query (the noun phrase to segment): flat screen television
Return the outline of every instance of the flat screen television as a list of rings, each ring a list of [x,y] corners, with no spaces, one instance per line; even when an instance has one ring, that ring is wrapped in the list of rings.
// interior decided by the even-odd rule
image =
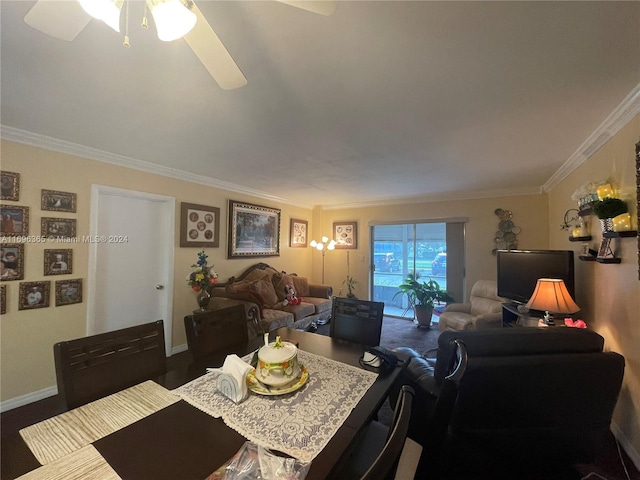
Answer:
[[[557,278],[563,280],[571,296],[575,299],[574,264],[574,252],[570,250],[497,250],[497,282],[498,296],[520,303],[526,303],[532,295],[539,278]]]

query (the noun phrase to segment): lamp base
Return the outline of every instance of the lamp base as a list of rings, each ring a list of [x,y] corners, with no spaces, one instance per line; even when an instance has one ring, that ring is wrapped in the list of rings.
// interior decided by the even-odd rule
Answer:
[[[546,310],[544,317],[544,323],[547,325],[551,326],[555,325],[554,319],[552,315],[547,311]]]

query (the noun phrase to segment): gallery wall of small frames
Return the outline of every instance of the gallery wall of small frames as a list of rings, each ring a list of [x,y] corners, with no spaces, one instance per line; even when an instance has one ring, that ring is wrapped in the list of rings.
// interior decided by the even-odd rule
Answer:
[[[73,275],[73,249],[69,248],[44,249],[41,260],[31,258],[33,244],[66,240],[65,246],[73,242],[67,241],[76,237],[76,220],[59,214],[77,213],[77,197],[76,193],[45,189],[41,190],[40,210],[44,212],[56,212],[55,216],[43,216],[40,220],[40,230],[37,234],[30,223],[30,206],[19,205],[21,182],[20,174],[15,172],[0,171],[0,236],[2,240],[0,244],[0,282],[22,281],[15,287],[11,284],[1,283],[0,288],[0,314],[7,314],[7,300],[12,295],[17,297],[18,310],[26,310],[46,308],[52,305],[60,306],[83,303],[83,283],[81,278],[68,278],[52,281],[42,280],[24,281],[27,262],[41,262],[43,269],[43,276],[64,275]]]

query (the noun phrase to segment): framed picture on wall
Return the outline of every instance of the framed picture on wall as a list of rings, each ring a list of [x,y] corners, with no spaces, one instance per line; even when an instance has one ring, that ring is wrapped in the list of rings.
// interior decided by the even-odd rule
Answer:
[[[335,248],[338,249],[357,249],[357,222],[353,221],[354,222],[333,222],[333,237],[336,243]]]
[[[73,253],[73,249],[44,249],[44,275],[53,275],[70,274],[72,273]]]
[[[229,200],[228,258],[236,258],[280,256],[280,209],[271,208],[238,201]]]
[[[611,255],[610,245],[611,239],[609,238],[603,238],[597,255],[597,258],[605,258]]]
[[[55,282],[55,305],[59,306],[82,303],[82,279],[73,279],[71,280],[61,280]]]
[[[220,208],[181,202],[181,214],[180,247],[219,247],[220,223]]]
[[[49,297],[50,281],[36,281],[34,282],[21,282],[19,285],[19,310],[42,308],[49,307]]]
[[[55,211],[76,213],[76,201],[77,195],[73,193],[41,189],[41,209],[47,211]]]
[[[76,236],[76,219],[43,217],[41,220],[41,236],[48,238],[70,238]]]
[[[305,220],[291,219],[290,222],[290,248],[300,248],[308,246],[308,222]]]
[[[12,172],[4,171],[0,171],[0,199],[2,200],[19,201],[20,179],[20,174]]]
[[[15,244],[4,243],[1,245],[0,262],[0,281],[22,280],[24,277],[24,244],[15,243]]]
[[[0,288],[0,314],[6,314],[6,285],[1,285]]]
[[[0,219],[1,221],[0,234],[4,236],[27,236],[29,232],[29,207],[21,206],[0,205]]]

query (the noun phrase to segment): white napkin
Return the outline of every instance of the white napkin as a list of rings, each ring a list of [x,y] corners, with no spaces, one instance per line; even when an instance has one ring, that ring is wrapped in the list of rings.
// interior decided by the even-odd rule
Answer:
[[[227,356],[221,370],[221,372],[217,380],[217,387],[219,391],[236,403],[242,402],[248,395],[248,389],[246,383],[246,375],[254,368],[234,354]]]

